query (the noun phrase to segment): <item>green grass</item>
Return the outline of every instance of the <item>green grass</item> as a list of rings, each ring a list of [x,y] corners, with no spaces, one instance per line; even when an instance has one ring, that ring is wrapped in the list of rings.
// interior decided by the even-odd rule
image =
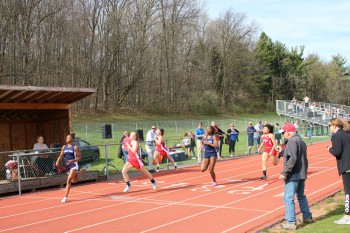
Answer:
[[[350,229],[348,225],[338,225],[333,222],[343,217],[344,216],[344,200],[342,200],[343,202],[342,204],[339,204],[325,215],[315,221],[315,223],[310,224],[303,227],[297,230],[297,232],[303,233],[303,232],[307,233],[312,232],[323,233],[344,232],[350,232]]]

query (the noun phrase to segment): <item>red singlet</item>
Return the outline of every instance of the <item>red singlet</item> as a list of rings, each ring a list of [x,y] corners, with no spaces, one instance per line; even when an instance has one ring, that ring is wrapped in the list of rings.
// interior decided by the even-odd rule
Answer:
[[[273,145],[272,140],[269,136],[269,134],[267,135],[263,135],[261,138],[264,145],[264,151],[262,152],[267,152],[269,154],[271,152]],[[277,152],[275,148],[272,152],[272,156],[276,156],[277,154]]]
[[[129,149],[128,150],[128,162],[132,165],[137,169],[139,169],[144,166],[144,165],[140,157],[139,158],[138,152],[135,153],[133,152]],[[139,152],[139,148],[137,148],[137,152],[138,150]]]
[[[161,143],[162,144],[156,144],[156,151],[160,153],[163,157],[165,157],[169,158],[169,154],[164,142],[163,140]]]

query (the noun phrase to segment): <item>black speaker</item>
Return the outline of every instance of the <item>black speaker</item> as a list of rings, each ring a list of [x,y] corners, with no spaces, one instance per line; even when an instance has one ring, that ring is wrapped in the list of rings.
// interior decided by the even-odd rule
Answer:
[[[112,125],[110,124],[106,124],[102,126],[102,138],[104,139],[108,139],[112,138]]]
[[[139,141],[144,141],[143,129],[137,129],[137,133],[139,137]]]

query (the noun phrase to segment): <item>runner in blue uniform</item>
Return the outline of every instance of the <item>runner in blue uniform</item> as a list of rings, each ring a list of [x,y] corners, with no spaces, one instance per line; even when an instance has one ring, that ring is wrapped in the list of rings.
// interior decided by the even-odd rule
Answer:
[[[216,148],[219,147],[218,139],[214,135],[214,129],[211,125],[206,128],[206,134],[203,136],[202,140],[204,147],[204,156],[202,164],[201,171],[204,172],[209,168],[210,173],[213,181],[212,185],[215,186],[217,185],[216,180],[216,176],[214,170],[217,158],[217,153]]]
[[[82,160],[81,159],[81,153],[78,147],[79,146],[74,145],[75,134],[69,134],[66,138],[66,142],[67,144],[62,147],[60,154],[56,162],[56,168],[59,164],[60,160],[64,157],[67,166],[66,170],[68,175],[67,179],[66,190],[65,196],[63,198],[61,202],[63,203],[67,202],[68,196],[71,186],[72,183],[76,183],[79,179],[81,175],[85,172],[85,170],[91,166],[90,164],[86,164],[81,170],[79,170],[78,161]]]

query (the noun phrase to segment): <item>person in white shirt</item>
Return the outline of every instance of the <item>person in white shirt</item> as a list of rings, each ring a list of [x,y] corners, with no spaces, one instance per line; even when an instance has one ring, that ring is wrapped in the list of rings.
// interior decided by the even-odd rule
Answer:
[[[153,168],[153,157],[155,150],[155,139],[154,139],[157,134],[156,129],[157,129],[155,125],[152,125],[152,126],[151,130],[148,131],[146,137],[146,143],[145,148],[148,155],[149,168],[149,172],[154,173],[155,171]]]

